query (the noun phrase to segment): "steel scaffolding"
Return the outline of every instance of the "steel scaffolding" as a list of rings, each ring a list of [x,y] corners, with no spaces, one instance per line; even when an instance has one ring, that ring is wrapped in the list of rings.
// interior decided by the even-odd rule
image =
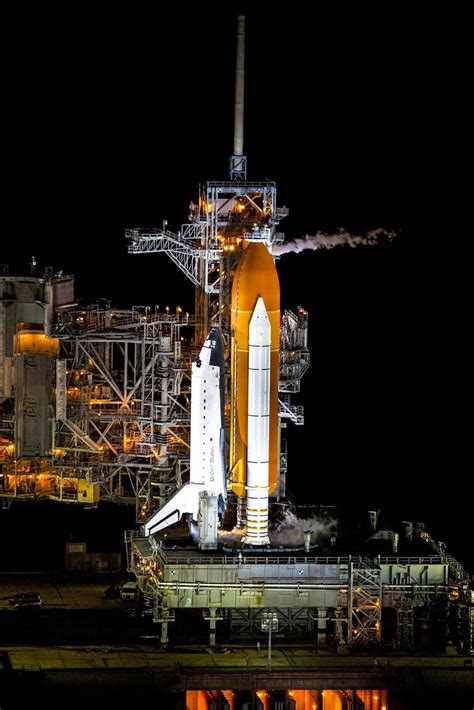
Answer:
[[[62,351],[58,362],[55,445],[62,453],[62,464],[76,467],[88,460],[90,470],[90,481],[101,485],[101,498],[135,501],[138,521],[144,520],[180,485],[189,468],[189,371],[194,352],[190,342],[194,324],[187,314],[151,313],[146,309],[120,311],[99,309],[64,312],[57,329]]]
[[[349,606],[348,621],[349,638],[351,645],[379,645],[381,638],[381,613],[382,609],[381,594],[380,564],[363,561],[351,562],[351,572],[349,592]]]

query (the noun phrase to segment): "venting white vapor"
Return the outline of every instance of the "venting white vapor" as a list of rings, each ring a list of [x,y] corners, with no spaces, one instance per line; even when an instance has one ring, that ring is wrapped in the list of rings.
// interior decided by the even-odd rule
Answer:
[[[324,539],[333,536],[337,529],[337,521],[331,518],[319,518],[315,516],[308,518],[300,518],[290,511],[287,511],[283,519],[274,529],[270,536],[270,541],[272,546],[293,547],[302,547],[304,544],[304,538],[305,532],[312,532],[311,545],[320,544]]]
[[[336,233],[330,234],[319,231],[314,235],[305,235],[305,236],[286,243],[275,245],[272,250],[273,255],[278,256],[288,253],[299,253],[304,250],[331,249],[337,246],[346,246],[355,247],[365,245],[374,245],[378,243],[381,238],[386,238],[390,241],[396,236],[396,232],[380,228],[370,231],[363,235],[354,235],[342,229]]]
[[[286,511],[281,521],[277,523],[270,535],[270,547],[297,548],[303,548],[305,541],[305,532],[312,532],[311,545],[317,545],[322,543],[337,533],[338,521],[332,518],[311,516],[310,518],[300,518],[291,511]],[[231,531],[220,530],[218,534],[219,542],[225,545],[237,548],[241,547],[242,543],[242,539],[245,531],[241,529],[235,529]]]

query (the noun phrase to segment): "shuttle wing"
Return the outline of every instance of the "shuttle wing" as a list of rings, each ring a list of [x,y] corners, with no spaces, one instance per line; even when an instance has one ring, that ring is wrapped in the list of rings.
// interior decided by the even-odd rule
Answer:
[[[165,505],[150,518],[145,525],[145,536],[152,535],[169,526],[179,521],[184,514],[188,514],[196,521],[198,517],[199,507],[199,495],[205,488],[201,485],[188,482],[170,498]]]

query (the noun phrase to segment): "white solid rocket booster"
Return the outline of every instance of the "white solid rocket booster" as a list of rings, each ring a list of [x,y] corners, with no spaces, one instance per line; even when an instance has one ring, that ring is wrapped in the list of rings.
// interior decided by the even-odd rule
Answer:
[[[247,530],[244,542],[255,546],[269,544],[268,529],[269,465],[270,421],[270,378],[271,344],[271,326],[263,298],[259,297],[249,322],[248,389],[247,467]]]

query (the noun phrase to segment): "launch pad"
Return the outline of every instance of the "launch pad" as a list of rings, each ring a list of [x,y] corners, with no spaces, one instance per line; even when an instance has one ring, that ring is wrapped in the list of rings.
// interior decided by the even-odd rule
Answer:
[[[292,401],[309,366],[307,311],[281,310],[274,247],[284,240],[277,227],[289,210],[277,206],[277,185],[271,180],[247,180],[247,161],[243,151],[243,20],[239,20],[234,148],[228,180],[203,182],[181,229],[126,230],[130,254],[139,259],[150,253],[165,253],[195,287],[195,313],[159,311],[158,306],[119,310],[104,302],[82,307],[75,303],[72,278],[49,274],[20,280],[1,275],[0,325],[1,465],[0,493],[6,507],[12,499],[45,496],[95,506],[100,498],[134,502],[141,531],[127,532],[128,567],[137,577],[140,601],[151,605],[163,647],[170,642],[172,622],[201,613],[209,626],[208,644],[213,647],[220,638],[264,639],[272,633],[337,648],[341,652],[388,647],[406,652],[432,646],[472,654],[474,633],[474,606],[466,572],[419,526],[380,531],[375,524],[360,547],[335,542],[333,548],[271,549],[270,509],[286,497],[287,455],[284,434],[287,423],[304,424],[303,408]],[[163,532],[187,517],[198,540],[188,548],[171,547]],[[243,544],[232,551],[221,542],[220,531],[238,529]],[[407,548],[398,551],[399,539]]]
[[[320,646],[331,645],[341,651],[381,648],[382,642],[402,651],[436,642],[422,633],[423,623],[463,652],[472,652],[472,601],[464,570],[420,527],[405,522],[404,537],[405,555],[398,554],[399,532],[377,530],[377,512],[372,512],[370,531],[359,550],[348,539],[342,548],[331,539],[333,549],[311,548],[309,536],[298,549],[271,549],[269,510],[274,502],[285,501],[286,455],[281,442],[285,417],[302,425],[303,412],[289,404],[288,395],[299,391],[301,378],[309,364],[306,312],[280,319],[280,287],[271,249],[283,238],[275,229],[288,210],[277,210],[275,183],[247,183],[247,160],[243,153],[244,18],[238,18],[234,150],[230,163],[230,181],[206,183],[200,191],[198,204],[190,203],[190,222],[176,234],[158,230],[153,233],[129,232],[131,253],[166,252],[196,286],[197,344],[205,343],[192,369],[190,480],[147,520],[140,534],[127,534],[129,568],[136,576],[142,597],[153,607],[153,620],[161,626],[161,646],[168,646],[170,623],[198,610],[209,623],[209,646],[216,645],[216,634],[226,638],[260,638],[280,633],[285,639],[307,637]],[[163,537],[163,531],[183,518],[193,522],[197,540],[184,550]],[[233,531],[242,536],[235,551],[221,544],[229,527],[229,510]],[[224,358],[211,358],[222,339]],[[448,620],[453,599],[457,602],[455,614]]]
[[[168,646],[170,625],[177,619],[191,624],[192,612],[198,611],[209,624],[209,646],[216,645],[216,629],[219,643],[262,639],[263,643],[269,635],[264,623],[269,613],[273,617],[276,638],[308,641],[321,648],[331,647],[339,652],[388,650],[408,653],[429,648],[444,652],[450,647],[453,653],[471,653],[474,625],[473,594],[461,565],[441,548],[420,525],[413,530],[407,526],[399,543],[398,532],[371,530],[360,554],[347,554],[347,543],[296,550],[275,549],[262,551],[240,549],[205,552],[193,547],[180,548],[167,538],[161,541],[131,533],[126,534],[130,568],[136,576],[143,597],[153,609],[153,618],[161,627],[161,645]]]

